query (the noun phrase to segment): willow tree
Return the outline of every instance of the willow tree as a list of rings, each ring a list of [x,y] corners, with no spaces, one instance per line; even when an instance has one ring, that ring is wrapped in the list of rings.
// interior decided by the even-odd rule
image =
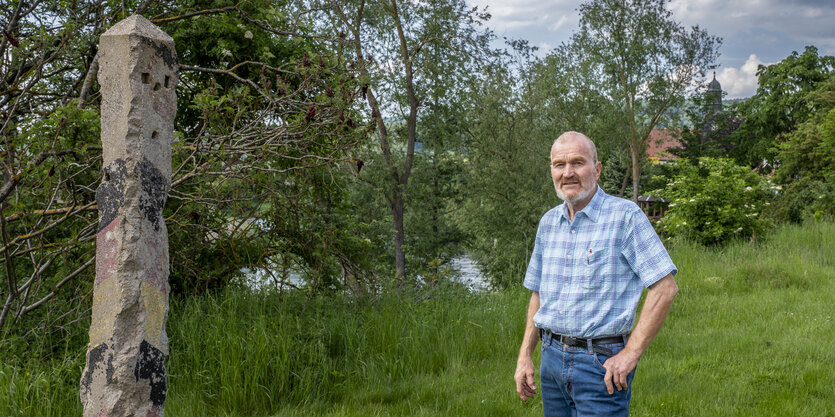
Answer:
[[[435,2],[400,0],[352,1],[329,1],[336,25],[331,29],[342,36],[353,48],[353,59],[362,83],[362,97],[367,104],[367,110],[376,128],[374,133],[380,157],[378,162],[386,172],[382,181],[371,184],[384,195],[391,212],[394,232],[395,268],[396,277],[401,284],[406,275],[406,234],[404,226],[408,184],[415,163],[415,146],[420,124],[428,107],[436,101],[438,80],[461,77],[474,71],[472,62],[486,50],[490,34],[478,25],[490,16],[470,7],[462,0],[446,0]],[[440,61],[447,65],[439,66]]]
[[[683,101],[689,91],[703,79],[717,57],[721,39],[711,35],[697,26],[688,29],[676,21],[665,0],[593,0],[580,6],[580,29],[571,37],[569,50],[595,68],[593,73],[601,91],[610,98],[621,112],[619,133],[623,135],[631,157],[632,197],[635,201],[639,195],[640,163],[652,130],[663,122],[668,111]]]

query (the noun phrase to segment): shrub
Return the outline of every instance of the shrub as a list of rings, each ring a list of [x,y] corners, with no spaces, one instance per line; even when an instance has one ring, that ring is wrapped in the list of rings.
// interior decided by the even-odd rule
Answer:
[[[669,237],[678,236],[693,240],[705,245],[721,244],[733,238],[748,238],[764,232],[770,224],[762,214],[769,204],[773,194],[770,183],[748,168],[736,165],[731,159],[703,157],[694,163],[686,162],[679,162],[679,173],[670,179],[664,188],[653,193],[670,200],[669,210],[659,222],[660,232]]]
[[[787,222],[800,223],[813,217],[815,213],[820,213],[825,216],[835,216],[835,188],[831,182],[807,178],[802,178],[780,186],[781,190],[776,197],[770,215],[776,222]]]

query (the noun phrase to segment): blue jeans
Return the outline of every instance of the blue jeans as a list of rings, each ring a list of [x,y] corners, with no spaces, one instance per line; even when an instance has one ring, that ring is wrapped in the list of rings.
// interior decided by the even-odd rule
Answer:
[[[546,335],[542,343],[542,349],[540,373],[540,385],[545,417],[628,416],[634,370],[627,377],[628,389],[619,391],[615,388],[614,394],[610,395],[607,390],[603,378],[605,374],[603,363],[611,356],[595,352],[591,348],[568,347]],[[623,343],[601,345],[612,350],[612,357],[624,348]]]

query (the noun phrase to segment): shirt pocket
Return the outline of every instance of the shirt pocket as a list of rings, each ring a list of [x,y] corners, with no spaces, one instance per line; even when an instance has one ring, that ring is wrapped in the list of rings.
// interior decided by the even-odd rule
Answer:
[[[586,251],[586,256],[584,260],[584,288],[588,290],[596,290],[602,288],[608,272],[611,268],[610,256],[611,250],[607,248],[591,248]]]

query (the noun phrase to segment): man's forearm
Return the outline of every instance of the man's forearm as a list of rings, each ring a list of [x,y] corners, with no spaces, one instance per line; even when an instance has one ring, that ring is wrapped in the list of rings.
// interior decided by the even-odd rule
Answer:
[[[525,330],[517,362],[516,371],[514,377],[516,384],[517,393],[523,401],[536,396],[535,371],[532,359],[532,355],[538,341],[538,332],[533,322],[533,318],[539,308],[540,301],[538,292],[533,292],[529,303],[526,320]]]
[[[540,300],[538,292],[533,292],[529,302],[526,321],[525,331],[519,353],[519,359],[530,359],[539,340],[538,330],[534,324],[533,318],[540,306]]]
[[[650,343],[659,332],[665,320],[678,289],[673,276],[669,274],[651,286],[648,293],[640,314],[638,321],[630,337],[625,349],[639,356],[646,350]]]
[[[624,349],[616,355],[605,361],[603,365],[606,370],[604,381],[609,394],[613,394],[615,389],[619,391],[628,388],[627,377],[635,368],[641,356],[661,328],[674,298],[678,290],[677,286],[671,274],[669,274],[651,286],[644,304],[637,324]]]

